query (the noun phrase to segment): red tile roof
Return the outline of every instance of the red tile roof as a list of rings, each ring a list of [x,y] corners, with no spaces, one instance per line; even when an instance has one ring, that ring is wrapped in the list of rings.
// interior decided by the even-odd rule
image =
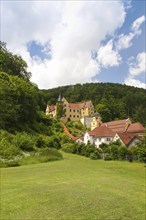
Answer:
[[[130,125],[129,126],[127,130],[127,132],[132,133],[140,133],[145,131],[145,129],[142,124],[141,125],[138,121],[137,123],[133,123]]]
[[[140,139],[138,135],[136,135],[128,133],[118,133],[119,136],[123,143],[127,146],[132,142],[135,138]]]
[[[92,102],[90,101],[85,101],[87,102],[78,103],[81,109],[82,108],[86,108],[91,106],[92,104]]]
[[[121,133],[125,132],[128,126],[131,122],[130,119],[123,119],[125,120],[120,120],[108,122],[102,124],[101,126],[105,126],[112,130],[113,132],[117,132]]]
[[[50,112],[55,110],[55,106],[53,105],[48,105],[47,108],[48,111],[49,109],[49,113]]]
[[[115,133],[110,129],[105,126],[102,126],[98,127],[93,130],[88,132],[90,136],[101,137],[113,137]]]
[[[91,101],[86,101],[88,102],[76,103],[69,103],[69,108],[80,109],[88,107],[90,107],[92,103]]]
[[[69,103],[69,108],[78,109],[80,109],[80,106],[78,104],[74,103]]]

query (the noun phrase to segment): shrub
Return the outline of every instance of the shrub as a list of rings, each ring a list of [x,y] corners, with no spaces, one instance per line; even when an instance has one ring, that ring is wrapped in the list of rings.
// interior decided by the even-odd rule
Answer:
[[[76,148],[74,144],[72,143],[67,143],[62,145],[62,150],[68,153],[75,153],[76,152]]]
[[[133,154],[134,159],[138,160],[142,162],[146,163],[146,144],[144,143],[141,144],[132,148],[131,150]]]
[[[118,151],[119,159],[124,160],[126,159],[126,155],[128,154],[128,150],[127,147],[123,146],[119,146]]]
[[[53,148],[60,149],[61,148],[60,139],[58,136],[55,135],[50,137],[48,136],[46,136],[43,138],[45,146],[49,148]]]
[[[112,156],[110,154],[106,154],[104,158],[105,161],[109,161],[112,160]]]
[[[16,146],[24,151],[29,151],[27,152],[32,151],[33,151],[35,147],[35,142],[33,138],[31,137],[33,136],[29,136],[27,133],[23,132],[24,133],[17,133],[13,140],[13,144],[16,145]]]
[[[45,147],[45,142],[43,136],[39,135],[35,136],[34,135],[34,139],[36,147],[39,148]]]
[[[101,157],[98,151],[94,151],[96,152],[90,154],[90,159],[95,160],[102,158]]]
[[[113,160],[117,160],[119,158],[118,151],[118,146],[117,145],[113,145],[113,144],[109,146],[110,153]]]
[[[4,139],[8,141],[8,142],[12,142],[13,138],[13,135],[4,130],[0,130],[0,140]]]
[[[105,143],[103,143],[99,145],[100,149],[104,152],[102,153],[109,153],[110,149],[109,151],[109,145]]]
[[[2,139],[0,142],[0,152],[1,158],[10,160],[11,159],[12,159],[19,155],[22,155],[22,153],[20,149],[13,144],[9,142],[5,139]]]

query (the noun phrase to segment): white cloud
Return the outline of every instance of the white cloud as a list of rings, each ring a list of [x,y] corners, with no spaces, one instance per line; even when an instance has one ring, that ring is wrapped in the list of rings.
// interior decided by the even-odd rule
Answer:
[[[145,21],[145,16],[141,16],[133,22],[131,29],[131,31],[126,35],[122,33],[121,35],[117,36],[117,38],[113,38],[113,39],[108,41],[106,44],[99,47],[97,55],[97,59],[98,63],[101,67],[106,68],[120,65],[122,59],[120,54],[120,50],[130,48],[128,47],[132,46],[132,41],[134,37],[141,34],[141,30],[140,28],[141,24]],[[129,6],[131,2],[130,0],[129,4]],[[114,46],[115,44],[115,48]]]
[[[136,87],[146,89],[146,83],[144,83],[139,80],[134,79],[130,77],[126,79],[125,80],[124,84]]]
[[[140,27],[145,20],[145,16],[144,15],[136,19],[133,23],[131,28],[131,32],[128,33],[130,34],[124,35],[126,34],[122,34],[118,37],[118,41],[116,42],[116,46],[117,50],[120,50],[130,48],[128,47],[132,46],[132,41],[134,37],[141,34],[141,30]]]
[[[134,21],[131,29],[135,32],[138,31],[141,25],[145,20],[145,16],[144,15],[138,18]]]
[[[108,35],[113,35],[116,29],[122,26],[125,18],[125,10],[122,2],[118,1],[37,1],[20,1],[22,2],[14,1],[2,1],[2,28],[1,26],[2,34],[2,40],[7,42],[8,48],[14,52],[20,54],[27,62],[32,73],[32,81],[38,84],[40,88],[47,88],[62,85],[86,82],[89,82],[100,71],[100,67],[98,63],[91,59],[90,55],[91,51],[99,46],[101,41]],[[49,41],[51,45],[52,53],[52,60],[46,59],[43,61],[37,59],[33,61],[28,51],[27,44],[33,40],[40,42],[42,45]],[[100,63],[106,66],[111,66],[109,62],[105,59],[101,59],[105,51],[108,51],[108,56],[112,65],[117,65],[121,58],[117,52],[113,50],[111,42],[106,47],[101,49],[101,53],[99,57]],[[106,17],[104,13],[102,13],[106,11]]]
[[[129,71],[130,75],[134,77],[135,76],[139,75],[144,72],[146,72],[146,53],[144,52],[140,53],[139,53],[136,58],[136,62],[134,62],[130,63]]]
[[[119,37],[118,41],[117,42],[116,46],[118,50],[130,48],[128,47],[132,46],[132,40],[134,36],[134,33],[130,33],[127,35],[121,34]]]
[[[142,88],[145,88],[146,90],[146,83],[144,83],[134,77],[137,77],[143,74],[144,74],[145,78],[146,76],[146,53],[144,52],[140,53],[139,53],[136,58],[136,61],[135,61],[132,56],[131,63],[129,59],[129,72],[128,76],[125,80],[125,84],[134,86]]]
[[[97,58],[98,62],[101,66],[106,68],[114,66],[118,66],[121,60],[121,56],[119,55],[118,51],[114,50],[113,47],[113,42],[111,39],[110,42],[109,40],[105,46],[102,46],[99,48]]]

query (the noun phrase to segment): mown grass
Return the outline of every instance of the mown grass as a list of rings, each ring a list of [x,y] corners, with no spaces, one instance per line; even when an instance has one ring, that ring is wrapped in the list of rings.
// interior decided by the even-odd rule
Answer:
[[[65,160],[57,161],[47,163],[30,165],[18,167],[6,168],[1,168],[1,219],[18,220],[27,220],[25,219],[34,220],[45,220],[49,219],[54,220],[71,219],[76,220],[80,219],[115,220],[145,220],[145,216],[146,212],[145,207],[145,189],[146,185],[145,180],[145,168],[143,163],[134,163],[115,161],[104,161],[100,160],[94,161],[87,158],[76,155],[67,154],[63,153]]]

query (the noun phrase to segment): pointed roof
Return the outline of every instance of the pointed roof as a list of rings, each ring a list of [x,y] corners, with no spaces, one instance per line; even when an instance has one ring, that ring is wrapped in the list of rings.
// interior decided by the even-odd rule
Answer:
[[[132,133],[140,133],[145,131],[145,127],[144,129],[143,125],[138,122],[136,123],[134,123],[130,124],[127,130],[127,132]]]
[[[55,110],[56,106],[52,105],[47,105],[47,110],[50,112]]]
[[[88,133],[90,136],[101,137],[114,137],[115,133],[110,129],[105,126],[100,126],[98,127],[93,130],[88,132]]]
[[[137,135],[132,134],[128,133],[118,133],[118,135],[124,144],[127,146],[136,138],[140,140],[140,137]]]
[[[105,126],[112,130],[114,132],[116,132],[121,133],[126,132],[128,125],[132,124],[131,123],[130,119],[128,119],[130,118],[126,119],[114,121],[104,123],[100,126]]]
[[[69,103],[69,108],[78,109],[80,109],[80,106],[78,104],[74,103]]]
[[[58,102],[61,102],[62,100],[61,95],[59,95],[58,100]]]

